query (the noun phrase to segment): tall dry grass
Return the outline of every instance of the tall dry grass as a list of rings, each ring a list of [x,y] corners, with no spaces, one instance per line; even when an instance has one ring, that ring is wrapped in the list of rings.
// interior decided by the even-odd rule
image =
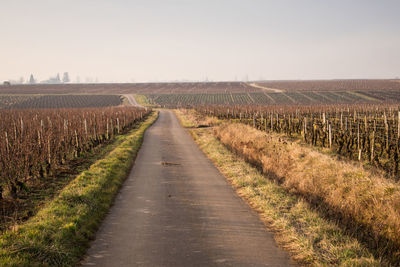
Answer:
[[[307,200],[315,205],[329,217],[336,220],[341,224],[345,226],[356,236],[367,243],[369,247],[373,248],[379,256],[389,257],[391,262],[400,262],[400,185],[377,174],[373,174],[352,163],[339,160],[331,156],[295,142],[289,141],[277,135],[270,135],[243,124],[225,124],[215,128],[215,134],[220,141],[251,163],[257,166],[270,178],[276,180],[285,188],[292,193],[302,196]]]
[[[219,121],[216,117],[204,116],[201,115],[194,110],[186,109],[175,109],[177,110],[173,110],[180,120],[183,127],[190,128],[197,128],[208,127],[220,124],[220,119]]]

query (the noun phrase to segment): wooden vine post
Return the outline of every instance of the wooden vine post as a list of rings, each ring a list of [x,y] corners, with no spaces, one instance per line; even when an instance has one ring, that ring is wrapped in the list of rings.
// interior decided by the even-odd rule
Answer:
[[[8,136],[7,132],[5,132],[5,136],[6,146],[7,155],[9,155],[9,143]]]
[[[85,135],[87,139],[88,134],[87,125],[87,121],[85,117],[84,121],[84,125]]]
[[[388,125],[386,111],[384,113],[384,118],[385,134],[385,149],[388,149]]]
[[[358,123],[357,134],[357,142],[358,156],[358,160],[361,161],[361,155],[360,140],[360,123]]]
[[[270,116],[270,120],[271,124],[270,122],[271,133],[273,130],[273,117],[272,112]]]
[[[400,110],[399,112],[399,117],[397,121],[397,142],[400,138]]]

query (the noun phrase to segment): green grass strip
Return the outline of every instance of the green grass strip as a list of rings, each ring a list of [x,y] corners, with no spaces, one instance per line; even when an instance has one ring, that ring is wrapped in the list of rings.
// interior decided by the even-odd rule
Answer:
[[[131,131],[122,143],[102,159],[93,164],[88,170],[83,172],[60,192],[59,196],[50,202],[33,217],[16,230],[3,233],[0,237],[0,266],[67,266],[76,265],[85,253],[91,240],[111,205],[115,196],[130,170],[139,149],[142,143],[145,130],[157,119],[159,113],[153,112],[139,128]]]

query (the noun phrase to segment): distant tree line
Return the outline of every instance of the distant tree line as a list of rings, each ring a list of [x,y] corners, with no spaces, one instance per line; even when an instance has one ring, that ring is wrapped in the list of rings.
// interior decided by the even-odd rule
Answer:
[[[46,80],[40,81],[40,83],[49,84],[58,84],[67,83],[71,82],[71,80],[68,72],[64,72],[61,80],[60,75],[58,72],[57,75]],[[17,80],[11,80],[5,81],[4,80],[3,85],[8,86],[12,84],[23,84],[26,82],[25,81],[23,77],[22,77]],[[29,78],[30,79],[26,81],[27,84],[34,84],[38,83],[38,82],[33,75],[32,73]]]

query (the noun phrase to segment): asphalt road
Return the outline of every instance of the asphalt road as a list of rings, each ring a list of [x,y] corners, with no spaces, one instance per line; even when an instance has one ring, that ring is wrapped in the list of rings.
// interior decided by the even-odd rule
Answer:
[[[241,199],[237,196],[231,186],[200,150],[189,135],[180,125],[172,111],[163,110],[155,124],[148,129],[134,166],[107,217],[100,228],[83,262],[83,266],[289,266],[290,262],[288,254],[277,247],[271,234],[267,231],[256,213]]]

